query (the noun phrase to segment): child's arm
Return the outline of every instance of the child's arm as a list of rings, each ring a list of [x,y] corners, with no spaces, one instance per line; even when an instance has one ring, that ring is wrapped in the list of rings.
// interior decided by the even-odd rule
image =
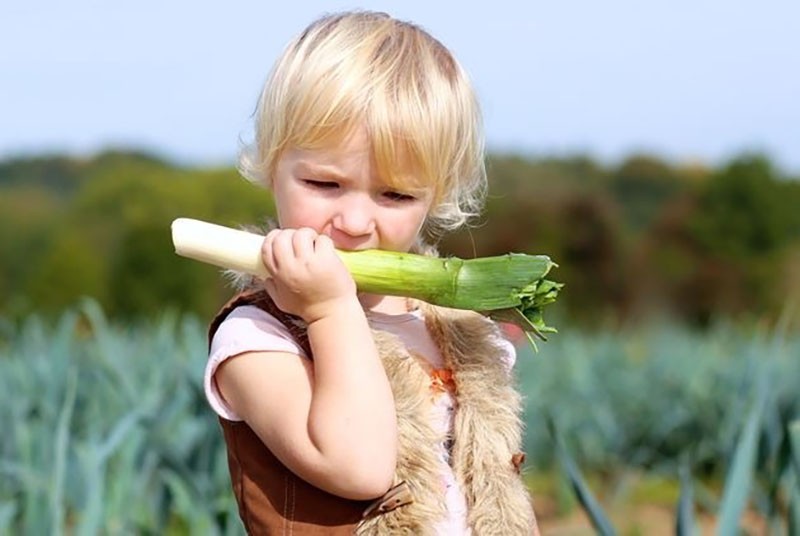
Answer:
[[[321,489],[350,499],[369,499],[381,495],[391,486],[395,468],[397,433],[393,397],[363,311],[357,299],[352,279],[336,257],[331,241],[307,230],[272,232],[265,241],[265,263],[274,277],[267,287],[279,307],[308,321],[308,334],[314,358],[313,362],[296,355],[273,352],[249,352],[228,360],[215,374],[220,391],[228,404],[249,424],[267,446],[290,470]]]

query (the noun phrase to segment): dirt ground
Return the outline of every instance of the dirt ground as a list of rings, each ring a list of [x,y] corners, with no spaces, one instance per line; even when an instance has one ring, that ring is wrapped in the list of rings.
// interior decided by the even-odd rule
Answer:
[[[673,536],[675,532],[675,512],[673,506],[655,505],[637,505],[636,507],[611,509],[607,510],[612,523],[620,536],[644,535],[649,536]],[[534,496],[537,518],[542,536],[592,536],[596,534],[588,518],[580,507],[576,507],[567,515],[559,514],[554,502],[546,497]],[[752,512],[747,512],[743,518],[741,526],[745,534],[757,536],[770,534],[765,519]],[[698,511],[696,518],[700,535],[715,535],[717,526],[715,517]]]

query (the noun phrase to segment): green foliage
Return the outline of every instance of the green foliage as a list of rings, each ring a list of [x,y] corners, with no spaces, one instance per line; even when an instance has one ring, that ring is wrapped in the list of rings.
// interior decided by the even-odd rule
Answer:
[[[143,224],[128,230],[121,238],[119,245],[120,251],[112,267],[110,287],[110,310],[120,316],[134,317],[156,314],[165,307],[195,311],[212,309],[219,296],[213,293],[199,292],[198,289],[213,288],[220,277],[215,270],[202,266],[185,266],[182,258],[163,255],[163,251],[172,248],[170,237],[164,232],[163,225]],[[158,295],[152,290],[158,289]]]
[[[103,533],[241,534],[220,429],[203,396],[202,376],[207,353],[205,327],[192,316],[163,313],[125,325],[109,323],[95,302],[87,301],[50,323],[30,316],[0,344],[0,418],[6,425],[0,445],[0,534]],[[560,461],[567,470],[565,481],[578,490],[604,532],[614,531],[602,510],[634,501],[621,483],[627,474],[648,474],[683,482],[683,516],[686,532],[693,526],[692,506],[729,515],[733,525],[745,501],[782,533],[786,512],[797,513],[800,472],[800,394],[795,387],[800,373],[800,339],[796,334],[746,333],[727,325],[717,325],[705,334],[665,327],[614,334],[590,335],[567,329],[534,353],[521,349],[516,368],[525,398],[527,473],[549,473]],[[558,446],[546,426],[549,415],[558,426]]]
[[[748,313],[753,317],[778,316],[787,302],[791,304],[800,298],[797,294],[788,295],[782,268],[798,246],[797,210],[791,207],[800,202],[797,192],[798,183],[781,180],[767,159],[757,156],[742,156],[715,173],[695,198],[693,207],[681,222],[674,221],[683,237],[683,253],[690,252],[691,269],[676,291],[686,295],[692,317],[709,319],[717,310],[740,316]],[[692,296],[699,297],[691,303]]]
[[[725,484],[719,512],[720,519],[719,534],[733,534],[738,532],[740,520],[746,507],[751,490],[757,455],[759,433],[761,429],[761,422],[765,410],[767,393],[763,377],[755,393],[756,398],[746,418],[740,437],[737,442],[725,480]]]
[[[51,189],[52,169],[63,169],[66,163],[59,159],[8,164],[6,186],[0,197],[0,219],[0,288],[6,297],[0,304],[0,314],[18,318],[31,312],[56,313],[73,304],[83,296],[93,296],[111,314],[122,317],[151,314],[168,307],[209,315],[228,293],[217,271],[174,256],[168,225],[177,216],[190,216],[234,226],[262,221],[272,214],[271,200],[266,190],[246,182],[233,169],[201,170],[178,168],[146,155],[123,153],[105,153],[87,162],[72,162],[68,197],[54,195],[62,190]],[[29,172],[30,181],[23,186],[20,177]],[[47,190],[30,184],[45,185]]]
[[[36,263],[29,266],[26,282],[28,286],[27,296],[36,304],[40,312],[57,313],[73,305],[78,297],[92,296],[102,301],[106,296],[107,265],[96,260],[101,253],[89,240],[87,236],[71,228],[65,228],[50,236],[48,245]]]
[[[697,532],[696,523],[694,501],[694,491],[688,463],[684,458],[679,466],[680,494],[676,511],[676,536],[690,536]]]
[[[626,160],[612,176],[610,183],[610,190],[616,201],[628,226],[632,231],[639,232],[646,229],[652,223],[652,219],[658,215],[660,207],[688,186],[684,182],[680,181],[675,170],[662,161],[652,156],[636,155]]]
[[[750,257],[769,254],[779,248],[790,239],[791,211],[784,210],[784,187],[777,179],[769,161],[762,157],[741,157],[713,176],[699,199],[699,209],[694,219],[694,231],[700,244],[712,254],[718,254],[734,260],[746,260]]]
[[[492,155],[487,162],[491,187],[485,213],[472,228],[444,237],[438,245],[441,252],[466,258],[520,252],[550,255],[560,266],[553,276],[567,285],[554,312],[586,326],[604,326],[611,322],[636,322],[650,314],[668,314],[695,325],[706,326],[720,316],[773,321],[800,301],[800,210],[800,182],[781,173],[762,155],[744,155],[717,169],[672,165],[652,155],[633,155],[617,166],[603,166],[584,156],[533,159],[512,155]],[[233,168],[199,169],[179,166],[143,152],[110,151],[85,160],[57,156],[0,161],[0,316],[18,318],[34,311],[56,313],[86,294],[95,297],[111,315],[128,318],[170,306],[208,316],[227,293],[215,270],[175,257],[168,241],[170,221],[183,215],[233,226],[259,224],[275,214],[267,190],[244,181]]]
[[[63,156],[55,156],[31,159],[17,158],[0,163],[0,188],[25,187],[29,188],[34,187],[53,192],[59,195],[69,194],[76,188],[80,181],[81,169],[80,163],[73,159]]]
[[[23,308],[30,299],[24,292],[19,292],[19,288],[28,288],[31,266],[39,262],[40,257],[52,239],[51,235],[60,215],[59,202],[54,194],[46,190],[25,187],[21,187],[7,192],[0,190],[0,298],[0,312]]]
[[[205,404],[201,386],[205,352],[204,327],[191,319],[161,314],[151,322],[125,328],[109,325],[97,305],[86,301],[80,310],[65,313],[53,328],[36,317],[28,318],[5,347],[0,347],[0,416],[7,425],[0,446],[0,533],[29,534],[181,533],[196,534],[241,534],[241,530],[229,485],[226,458],[217,423]]]
[[[587,514],[596,532],[602,536],[614,536],[616,532],[606,514],[587,484],[583,475],[571,454],[552,419],[548,419],[548,424],[555,447],[556,454],[560,460],[575,495]]]
[[[582,473],[601,474],[606,482],[621,482],[628,473],[647,473],[682,480],[681,500],[677,507],[684,532],[693,525],[692,502],[719,514],[723,534],[734,534],[746,506],[753,508],[774,526],[782,526],[782,513],[791,507],[797,483],[791,457],[799,452],[790,442],[793,424],[800,416],[800,398],[796,387],[800,372],[800,338],[780,332],[746,332],[732,325],[717,325],[703,334],[663,326],[656,328],[588,336],[563,331],[536,354],[523,354],[517,359],[527,402],[527,453],[544,468],[555,458],[550,439],[539,432],[550,417],[558,426],[563,445],[568,444]],[[630,499],[623,490],[606,487],[603,506],[611,508]],[[578,496],[592,496],[585,483]],[[569,474],[570,481],[579,481],[574,466]],[[582,502],[598,509],[596,501]]]

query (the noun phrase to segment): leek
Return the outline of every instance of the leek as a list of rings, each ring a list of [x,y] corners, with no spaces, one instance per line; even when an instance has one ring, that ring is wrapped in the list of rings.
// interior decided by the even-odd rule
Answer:
[[[542,313],[544,306],[554,302],[562,285],[546,279],[547,272],[556,265],[548,256],[511,253],[505,255],[464,260],[456,257],[440,258],[409,253],[374,250],[350,251],[336,250],[353,277],[360,292],[410,297],[440,306],[477,311],[497,321],[513,323],[521,327],[532,343],[531,333],[546,341],[545,333],[557,331],[545,323]],[[188,218],[178,218],[172,222],[172,240],[177,254],[225,268],[240,271],[262,278],[270,277],[261,260],[260,251],[264,236]]]

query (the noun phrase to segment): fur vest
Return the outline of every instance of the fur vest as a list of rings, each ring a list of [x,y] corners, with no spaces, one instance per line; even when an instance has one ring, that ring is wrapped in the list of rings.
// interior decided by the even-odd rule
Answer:
[[[395,534],[419,535],[434,534],[435,526],[446,514],[441,478],[439,446],[444,439],[431,422],[430,375],[394,335],[374,330],[373,335],[393,390],[399,429],[398,457],[394,488],[372,504],[336,497],[314,487],[294,475],[273,456],[246,423],[220,420],[226,442],[231,479],[242,520],[249,534],[347,534],[372,535]],[[499,335],[495,325],[477,313],[435,307],[422,303],[427,327],[440,350],[455,383],[456,408],[450,464],[466,497],[468,512],[467,522],[475,536],[538,534],[530,496],[520,477],[522,427],[520,397],[494,343]],[[232,308],[246,304],[258,306],[281,320],[311,356],[303,321],[278,310],[264,290],[243,292],[223,308],[211,324],[208,341]]]

